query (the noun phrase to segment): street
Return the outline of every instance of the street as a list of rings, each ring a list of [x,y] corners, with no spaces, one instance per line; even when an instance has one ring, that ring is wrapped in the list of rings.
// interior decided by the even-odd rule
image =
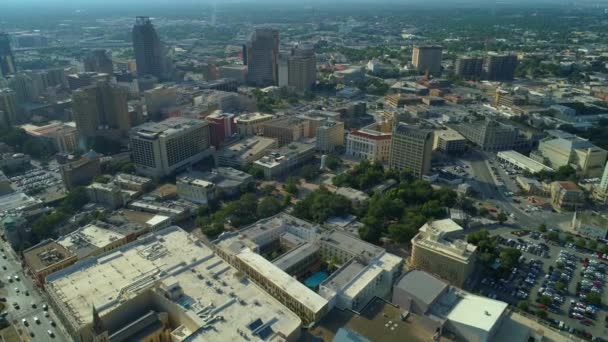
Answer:
[[[24,341],[69,341],[72,339],[67,338],[56,315],[50,307],[46,310],[43,309],[43,305],[48,303],[45,296],[38,289],[29,276],[25,274],[18,259],[8,244],[4,241],[0,241],[0,251],[2,255],[0,262],[2,269],[0,296],[6,298],[6,307],[8,314],[8,320],[14,325]],[[47,332],[52,331],[53,337]],[[35,318],[38,318],[39,323],[36,323]],[[17,310],[15,303],[19,306]],[[22,322],[25,318],[26,323]],[[53,321],[55,326],[50,323]],[[18,280],[14,277],[17,276]]]

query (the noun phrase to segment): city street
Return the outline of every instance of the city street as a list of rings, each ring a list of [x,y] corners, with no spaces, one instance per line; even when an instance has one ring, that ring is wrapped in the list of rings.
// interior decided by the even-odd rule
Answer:
[[[25,275],[20,263],[13,252],[6,242],[0,241],[1,253],[7,257],[0,259],[0,267],[2,267],[2,277],[1,281],[3,286],[0,290],[0,296],[7,298],[8,321],[15,325],[23,340],[40,341],[70,341],[63,332],[57,317],[49,306],[46,318],[43,305],[48,303],[44,296],[33,283],[29,276]],[[35,318],[38,318],[39,323],[36,323]],[[49,335],[48,331],[52,332],[53,336]],[[20,308],[16,309],[15,302]],[[14,279],[16,275],[20,280]],[[56,326],[51,325],[52,320]],[[9,276],[13,281],[9,281]],[[22,322],[25,318],[26,323]],[[35,309],[32,304],[35,304]]]

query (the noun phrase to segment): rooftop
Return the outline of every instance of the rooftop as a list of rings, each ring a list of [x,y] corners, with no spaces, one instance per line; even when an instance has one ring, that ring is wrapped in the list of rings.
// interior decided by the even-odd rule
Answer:
[[[438,130],[434,131],[435,136],[436,136],[443,140],[448,141],[458,141],[465,140],[465,138],[459,133],[452,129],[447,129],[449,130]]]
[[[111,244],[117,240],[123,239],[125,235],[113,230],[99,222],[79,228],[75,231],[57,239],[57,242],[63,246],[72,253],[78,256],[79,259],[87,256]]]
[[[560,181],[552,183],[555,184],[561,188],[567,191],[578,192],[582,192],[582,190],[574,182],[570,181]]]
[[[508,307],[507,303],[468,293],[452,291],[442,297],[440,301],[446,300],[442,304],[454,305],[446,316],[448,320],[485,331],[491,331],[498,322]]]
[[[448,287],[447,283],[437,278],[426,272],[418,270],[412,270],[407,273],[399,280],[395,286],[395,288],[399,288],[416,297],[424,303],[428,305],[432,304]]]
[[[60,244],[51,240],[46,240],[28,249],[23,252],[24,260],[34,272],[37,272],[68,258],[72,257],[73,255],[70,251]]]
[[[384,249],[369,243],[358,238],[343,231],[334,230],[324,234],[321,238],[322,242],[333,246],[347,252],[354,256],[358,256],[363,257],[364,261],[384,253]]]
[[[167,137],[192,128],[208,125],[206,121],[181,117],[172,117],[157,123],[153,122],[145,123],[132,129],[133,134],[134,134],[140,138],[149,139],[157,139],[161,137]]]
[[[60,298],[59,305],[69,321],[77,328],[91,322],[90,308],[93,304],[103,316],[115,310],[129,300],[146,291],[159,295],[160,289],[179,286],[185,295],[173,302],[186,317],[178,318],[190,320],[198,328],[190,330],[193,324],[181,325],[174,333],[197,340],[223,341],[242,340],[242,330],[253,335],[254,330],[266,323],[271,328],[265,332],[271,334],[275,332],[289,336],[302,324],[298,317],[269,295],[264,292],[216,255],[206,246],[178,227],[170,227],[142,238],[103,255],[81,262],[49,276],[47,287],[53,298]],[[209,322],[209,315],[221,315],[223,320]],[[212,323],[213,329],[199,329]]]
[[[431,229],[437,232],[442,234],[446,234],[463,231],[462,227],[451,219],[442,219],[440,220],[435,220],[429,223],[424,224],[419,230],[421,232],[427,232],[428,229]]]

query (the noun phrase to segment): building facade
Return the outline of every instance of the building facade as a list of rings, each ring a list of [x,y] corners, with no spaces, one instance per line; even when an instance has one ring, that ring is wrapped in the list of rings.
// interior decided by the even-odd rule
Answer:
[[[574,182],[568,181],[563,181],[561,182],[555,182],[551,183],[551,203],[554,209],[561,212],[566,211],[575,211],[584,207],[585,201],[585,194]]]
[[[206,181],[201,179],[197,179],[187,176],[182,176],[177,179],[176,183],[178,196],[183,199],[199,204],[207,204],[215,198],[216,189],[215,185],[211,182]]]
[[[279,33],[277,29],[263,28],[259,28],[253,32],[246,46],[246,63],[248,67],[247,79],[249,84],[256,86],[265,86],[276,85],[278,81],[278,67]]]
[[[327,120],[324,124],[316,129],[316,144],[317,150],[324,152],[334,152],[336,148],[344,146],[344,124],[343,122]]]
[[[386,122],[381,123],[375,123],[349,133],[346,139],[346,155],[360,159],[366,159],[370,161],[375,161],[383,163],[388,163],[390,155],[391,139],[392,133],[390,123]]]
[[[486,79],[492,81],[512,81],[514,78],[518,60],[516,55],[508,54],[489,53],[484,59],[483,66],[483,74]]]
[[[422,46],[414,46],[412,54],[412,64],[416,67],[418,71],[427,72],[433,74],[441,74],[442,47],[438,46],[426,45]]]
[[[310,121],[304,119],[293,117],[283,117],[262,123],[262,129],[264,137],[273,138],[277,140],[279,147],[283,146],[290,143],[306,137],[310,137],[309,134]]]
[[[0,76],[4,75],[5,76],[16,73],[16,65],[13,53],[11,47],[10,37],[8,33],[0,32]]]
[[[12,90],[8,88],[3,88],[5,89],[0,89],[0,127],[9,127],[16,124],[20,123],[18,112],[17,101],[17,97],[16,93]]]
[[[209,133],[209,124],[202,120],[173,117],[158,123],[149,123],[138,126],[131,130],[130,142],[132,150],[132,158],[138,172],[151,177],[162,177],[187,168],[210,154]]]
[[[454,74],[465,79],[477,79],[481,77],[482,73],[483,59],[479,57],[464,56],[458,58],[455,63],[454,70]]]
[[[257,113],[245,114],[241,115],[235,118],[236,127],[239,135],[243,137],[244,136],[259,135],[263,134],[262,123],[269,121],[275,118],[275,116],[271,114],[267,114],[256,112]]]
[[[135,25],[133,26],[132,33],[133,48],[136,61],[137,72],[139,76],[148,75],[152,75],[160,79],[166,78],[165,62],[165,58],[162,45],[154,27],[149,17],[138,16],[136,19]]]
[[[312,89],[316,82],[316,59],[314,49],[311,45],[294,48],[288,60],[288,85],[300,93]]]
[[[403,123],[399,123],[394,129],[391,141],[390,155],[389,162],[389,167],[394,170],[411,172],[414,177],[419,178],[430,172],[433,141],[433,132],[430,130],[422,129],[416,126],[407,125]]]
[[[106,50],[101,49],[97,49],[89,52],[85,57],[84,62],[84,66],[85,72],[93,72],[104,73],[112,75],[114,71],[112,59],[107,55]]]

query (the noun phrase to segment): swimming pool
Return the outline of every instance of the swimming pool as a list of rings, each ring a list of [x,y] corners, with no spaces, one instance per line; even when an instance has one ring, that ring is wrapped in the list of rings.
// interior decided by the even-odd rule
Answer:
[[[328,273],[324,271],[320,271],[313,274],[304,281],[304,284],[308,287],[314,290],[318,288],[319,284],[329,277]]]

